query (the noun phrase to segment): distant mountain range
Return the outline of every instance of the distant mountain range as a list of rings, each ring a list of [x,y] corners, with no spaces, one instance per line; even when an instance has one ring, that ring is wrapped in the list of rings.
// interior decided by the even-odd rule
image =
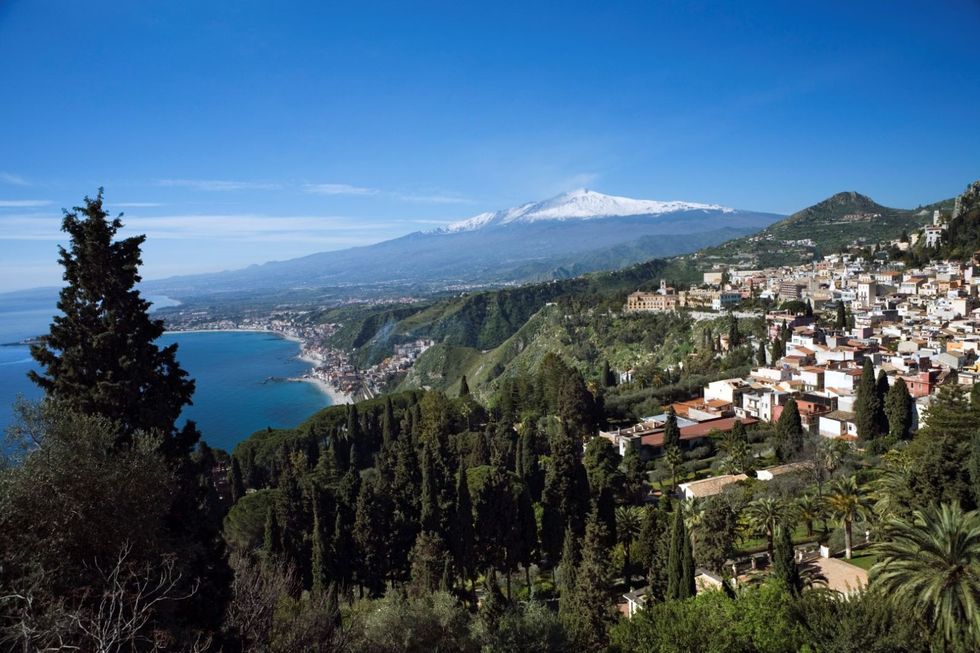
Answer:
[[[784,216],[693,202],[643,200],[612,196],[582,189],[501,211],[484,213],[430,232],[418,232],[372,245],[322,253],[219,273],[179,277],[145,283],[147,291],[179,297],[204,293],[376,285],[396,287],[425,287],[533,281],[571,276],[601,269],[617,269],[646,259],[683,254],[760,230]]]

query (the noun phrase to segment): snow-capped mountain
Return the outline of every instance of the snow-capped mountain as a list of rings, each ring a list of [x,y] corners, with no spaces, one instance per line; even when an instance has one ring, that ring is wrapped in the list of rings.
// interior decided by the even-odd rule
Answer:
[[[589,219],[628,216],[654,216],[687,212],[710,212],[735,213],[734,209],[717,205],[679,201],[644,200],[603,194],[586,189],[577,189],[540,202],[530,202],[517,207],[494,212],[487,212],[449,225],[436,231],[443,233],[456,233],[515,223],[530,223],[547,220]]]
[[[604,269],[614,269],[652,258],[686,253],[760,230],[783,216],[691,202],[642,200],[607,195],[587,190],[579,190],[502,211],[484,213],[433,231],[418,232],[367,246],[319,253],[292,260],[267,263],[236,271],[167,280],[145,285],[177,299],[203,292],[320,287],[348,287],[354,285],[440,289],[450,285],[513,282],[554,278]]]

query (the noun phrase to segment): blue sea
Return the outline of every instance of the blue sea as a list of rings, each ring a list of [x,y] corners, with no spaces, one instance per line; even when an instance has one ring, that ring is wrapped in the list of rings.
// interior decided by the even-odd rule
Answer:
[[[198,333],[167,333],[159,340],[160,345],[178,343],[178,361],[197,382],[192,405],[185,409],[182,418],[195,420],[205,440],[213,447],[231,450],[238,442],[259,429],[295,426],[317,411],[329,405],[329,398],[313,384],[284,380],[300,376],[309,370],[309,364],[298,359],[299,344],[268,333],[252,332],[202,332]],[[14,420],[12,405],[19,394],[29,400],[41,398],[40,390],[25,376],[29,370],[36,369],[26,346],[7,344],[46,333],[53,311],[55,290],[0,295],[0,389],[0,433]],[[166,298],[151,298],[157,308],[174,303]]]

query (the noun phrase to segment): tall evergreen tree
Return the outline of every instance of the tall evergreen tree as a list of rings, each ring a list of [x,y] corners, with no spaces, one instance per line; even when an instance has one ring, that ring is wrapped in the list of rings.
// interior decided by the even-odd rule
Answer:
[[[264,531],[263,547],[262,548],[264,554],[268,558],[281,554],[283,549],[282,540],[282,532],[278,517],[276,507],[270,506],[267,510]]]
[[[469,396],[470,392],[466,376],[464,374],[460,381],[459,396],[464,397]]]
[[[778,528],[779,533],[774,549],[772,568],[773,575],[785,583],[790,592],[798,596],[804,587],[799,567],[796,561],[791,536],[791,529],[784,525]]]
[[[757,364],[761,366],[767,366],[767,354],[766,339],[760,337],[757,351],[756,360]]]
[[[85,205],[63,213],[62,230],[70,236],[70,248],[58,247],[66,285],[60,292],[58,306],[61,314],[53,318],[49,333],[30,349],[42,371],[28,374],[47,396],[82,414],[105,416],[119,424],[121,444],[129,441],[137,431],[154,432],[165,438],[163,448],[169,456],[185,456],[192,450],[200,434],[191,426],[177,431],[175,425],[183,407],[190,403],[195,385],[176,361],[177,344],[159,348],[154,342],[164,333],[163,321],[149,319],[149,304],[135,287],[140,281],[141,249],[145,235],[113,241],[122,224],[121,216],[111,219],[103,206],[102,188],[95,199],[85,198]]]
[[[241,468],[237,456],[231,456],[231,467],[229,471],[229,484],[232,502],[238,501],[245,494],[245,490]]]
[[[791,398],[784,407],[776,425],[775,439],[777,456],[781,462],[785,462],[799,454],[803,447],[805,434],[803,429],[801,417],[795,399]]]
[[[693,571],[693,561],[687,562],[691,558],[689,537],[683,517],[683,508],[679,503],[675,508],[670,540],[669,556],[667,562],[667,588],[666,599],[671,600],[683,600],[693,595],[692,591],[694,582]]]
[[[616,385],[616,378],[615,374],[610,367],[608,360],[604,360],[601,374],[602,384],[606,387],[611,387]]]
[[[667,419],[665,424],[663,446],[664,451],[671,448],[680,448],[681,444],[681,437],[676,414],[672,406],[667,413]]]
[[[372,597],[379,597],[383,592],[388,570],[391,527],[391,502],[385,490],[379,487],[376,478],[363,483],[358,497],[352,536],[357,547],[357,567],[359,583],[367,589]]]
[[[602,521],[594,509],[587,520],[581,551],[581,559],[577,569],[571,597],[571,609],[566,609],[562,617],[577,651],[604,651],[607,643],[607,628],[613,619],[608,605],[612,582],[609,560],[608,534]]]
[[[880,436],[887,434],[889,431],[889,424],[886,412],[886,399],[890,386],[886,372],[883,369],[879,371],[876,381],[876,399],[877,409],[876,413],[877,431]]]
[[[843,330],[847,328],[847,317],[844,302],[840,300],[837,305],[834,327],[838,330]]]
[[[475,569],[475,545],[472,501],[465,467],[461,461],[457,478],[456,497],[456,508],[454,514],[454,523],[452,543],[454,556],[457,568],[461,577],[468,580],[473,577]]]
[[[560,599],[560,612],[574,613],[572,598],[576,583],[577,570],[580,560],[578,539],[572,529],[568,528],[564,532],[558,577],[557,587]]]
[[[313,508],[312,506],[313,520],[311,538],[311,563],[312,589],[316,592],[322,592],[327,588],[329,576],[328,571],[328,562],[329,554],[328,539],[323,532],[324,525],[321,520],[320,509],[320,503],[314,492]]]
[[[866,358],[863,365],[855,400],[855,420],[858,437],[865,442],[871,442],[881,434],[880,429],[881,425],[880,414],[882,410],[879,401],[878,388],[874,373],[874,367],[870,358]]]
[[[397,435],[397,425],[395,420],[393,406],[390,397],[386,396],[385,399],[382,418],[382,444],[385,449],[390,449]]]
[[[737,316],[735,317],[734,313],[729,313],[728,345],[730,350],[737,348],[741,345],[741,335],[739,329]]]
[[[908,391],[907,385],[902,379],[898,379],[889,389],[885,398],[885,412],[887,417],[889,436],[896,441],[907,439],[910,435],[913,422],[914,403]]]

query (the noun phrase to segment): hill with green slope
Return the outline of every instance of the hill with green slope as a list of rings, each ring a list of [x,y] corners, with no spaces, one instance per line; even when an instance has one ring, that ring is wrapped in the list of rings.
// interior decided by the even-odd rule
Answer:
[[[851,191],[838,193],[810,207],[803,209],[755,234],[729,241],[721,245],[704,249],[688,257],[706,264],[723,263],[759,268],[795,264],[816,259],[854,244],[871,244],[898,238],[902,233],[916,230],[931,221],[932,209],[952,207],[952,199],[911,210],[886,207],[859,193]]]

